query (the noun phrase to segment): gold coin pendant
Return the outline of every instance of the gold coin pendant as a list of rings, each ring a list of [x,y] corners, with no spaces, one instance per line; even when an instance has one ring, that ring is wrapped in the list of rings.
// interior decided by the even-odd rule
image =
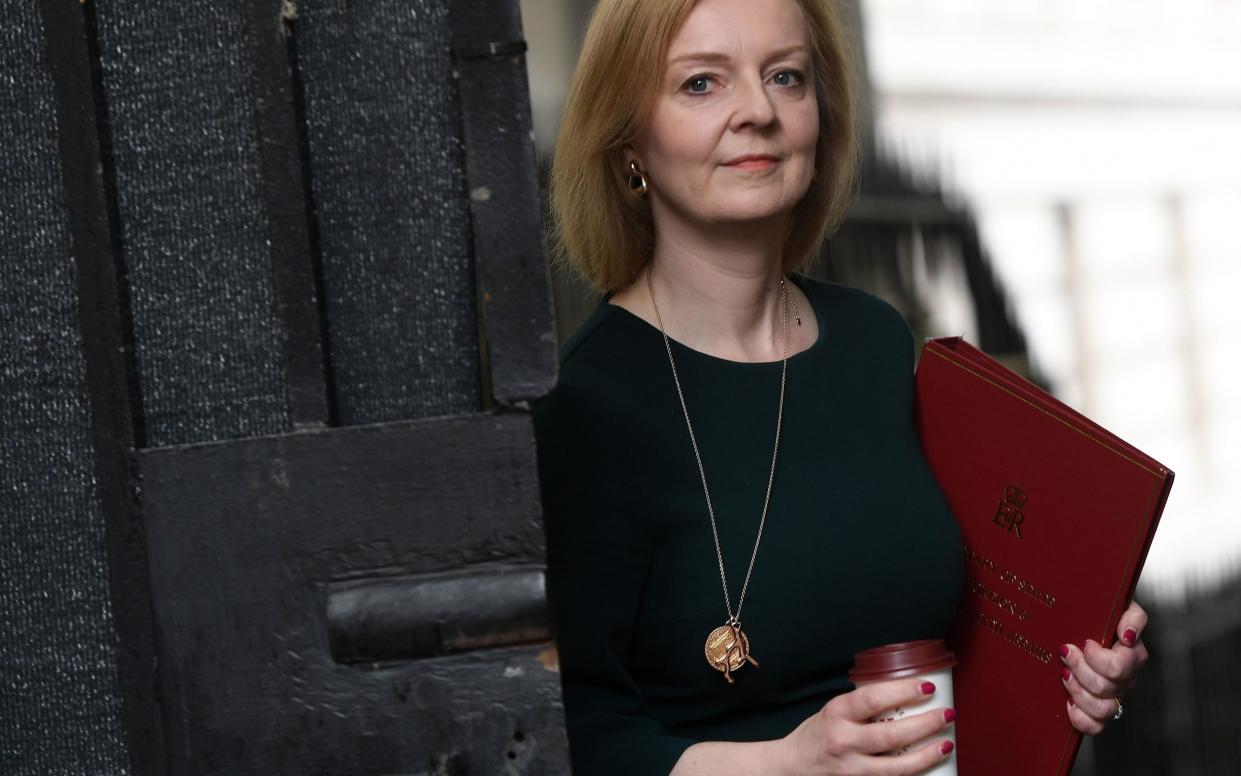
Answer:
[[[738,624],[726,624],[714,629],[707,638],[704,650],[707,661],[714,669],[723,673],[730,684],[735,682],[731,674],[748,662],[756,666],[760,664],[751,656],[748,638]]]

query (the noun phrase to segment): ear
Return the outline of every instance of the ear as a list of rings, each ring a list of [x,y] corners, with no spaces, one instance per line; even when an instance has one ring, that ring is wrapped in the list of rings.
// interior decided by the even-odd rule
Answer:
[[[633,144],[625,144],[619,151],[619,156],[621,163],[622,170],[628,175],[630,161],[635,162],[640,170],[645,170],[640,151]]]

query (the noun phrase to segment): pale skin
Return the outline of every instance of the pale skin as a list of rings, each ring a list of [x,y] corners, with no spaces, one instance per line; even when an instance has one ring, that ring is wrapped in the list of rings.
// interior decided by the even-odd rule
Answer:
[[[778,294],[783,237],[793,205],[805,194],[813,175],[818,122],[808,43],[800,8],[793,3],[746,2],[699,2],[674,40],[652,117],[637,146],[627,150],[625,164],[634,159],[647,174],[655,233],[653,260],[655,292],[669,336],[692,348],[732,361],[780,361],[784,350]],[[818,325],[805,294],[790,284],[803,324],[790,326],[789,354],[806,349],[818,338]],[[644,278],[615,294],[611,301],[656,325],[656,318]],[[769,155],[772,159],[731,164],[726,163],[751,154]],[[761,30],[734,23],[753,16]]]
[[[635,143],[625,149],[622,170],[633,160],[646,175],[655,234],[651,276],[666,334],[693,349],[724,359],[746,362],[780,361],[785,352],[779,292],[783,238],[793,209],[813,180],[819,122],[806,21],[796,0],[700,0],[672,41],[650,121]],[[942,734],[953,724],[950,711],[941,707],[886,723],[867,722],[887,709],[935,701],[921,681],[904,679],[865,686],[833,698],[784,738],[755,742],[702,742],[687,748],[672,772],[673,776],[762,774],[807,776],[919,774],[949,756]],[[1116,646],[1108,649],[1093,641],[1062,647],[1070,724],[1083,733],[1097,734],[1116,711],[1115,698],[1123,695],[1148,657],[1140,638],[1147,614],[1134,602],[1121,618]],[[795,284],[787,283],[803,321],[799,327],[789,318],[789,355],[805,350],[818,339],[818,322],[809,301]],[[645,274],[610,300],[657,327]],[[881,754],[920,741],[927,743],[899,757]]]

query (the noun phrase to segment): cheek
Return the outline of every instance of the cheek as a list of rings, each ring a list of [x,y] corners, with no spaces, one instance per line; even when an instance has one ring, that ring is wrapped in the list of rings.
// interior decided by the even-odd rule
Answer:
[[[796,186],[800,190],[799,198],[809,190],[816,173],[816,160],[819,137],[819,120],[817,108],[807,115],[799,115],[798,120],[788,124],[789,143],[800,163]]]
[[[699,168],[710,158],[715,146],[715,138],[707,129],[701,117],[665,115],[652,122],[646,137],[646,147],[649,163],[657,170],[675,172],[677,176],[692,175],[694,169]]]
[[[802,153],[810,153],[813,165],[813,156],[817,145],[819,133],[819,116],[817,106],[813,106],[811,110],[800,110],[791,119],[788,125],[790,145]]]

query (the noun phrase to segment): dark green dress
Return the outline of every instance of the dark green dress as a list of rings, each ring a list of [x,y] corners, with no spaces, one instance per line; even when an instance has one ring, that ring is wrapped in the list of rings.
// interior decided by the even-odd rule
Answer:
[[[834,695],[852,689],[845,675],[856,651],[889,643],[944,635],[954,614],[963,575],[960,534],[918,445],[912,414],[913,346],[909,328],[892,306],[859,290],[796,276],[818,314],[819,338],[813,346],[789,359],[782,438],[768,517],[741,618],[757,667],[746,664],[731,685],[704,658],[705,637],[727,617],[703,489],[659,329],[606,300],[563,346],[558,386],[534,408],[548,543],[549,594],[556,623],[573,771],[584,776],[667,774],[687,747],[700,740],[749,741],[783,737]],[[734,608],[752,551],[771,462],[781,363],[738,363],[671,343],[707,476]]]

